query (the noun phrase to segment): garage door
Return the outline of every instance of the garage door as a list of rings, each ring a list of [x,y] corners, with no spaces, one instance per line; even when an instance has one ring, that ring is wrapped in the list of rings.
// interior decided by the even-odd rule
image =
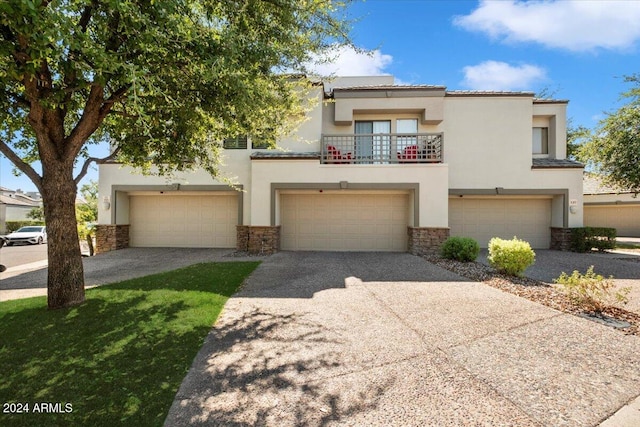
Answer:
[[[365,194],[343,193],[339,194],[315,193],[313,194],[281,194],[281,248],[287,250],[352,251],[407,251],[407,232],[409,205],[409,194]]]
[[[130,196],[130,247],[200,247],[231,248],[236,246],[236,227],[238,215],[237,196],[174,196],[170,195],[156,196],[137,196]]]
[[[510,239],[515,236],[530,243],[533,248],[550,248],[551,199],[517,199],[479,198],[457,197],[449,199],[449,217],[450,235],[469,237],[476,239],[481,247],[487,247],[490,239],[496,237]]]
[[[604,206],[594,206],[584,205],[584,222],[585,226],[602,227],[613,227],[617,229],[617,236],[640,237],[640,206],[632,205]]]

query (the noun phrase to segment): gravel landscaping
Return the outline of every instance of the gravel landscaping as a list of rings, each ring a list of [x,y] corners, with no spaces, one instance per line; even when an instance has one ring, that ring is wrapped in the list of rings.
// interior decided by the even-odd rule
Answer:
[[[462,262],[445,259],[435,255],[424,256],[427,261],[474,281],[480,281],[490,286],[564,312],[584,317],[585,313],[581,308],[577,306],[560,291],[550,284],[525,277],[513,277],[497,273],[494,269],[478,262]],[[630,327],[619,329],[622,333],[640,336],[640,314],[616,307],[610,307],[603,312],[604,315],[631,324]]]

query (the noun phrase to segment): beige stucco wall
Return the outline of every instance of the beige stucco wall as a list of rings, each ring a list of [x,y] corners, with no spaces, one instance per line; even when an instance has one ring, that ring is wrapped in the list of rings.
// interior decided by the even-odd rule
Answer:
[[[355,121],[364,120],[364,121],[371,120],[387,120],[391,121],[391,133],[396,133],[396,119],[418,119],[418,133],[433,133],[442,131],[439,125],[423,123],[421,120],[421,114],[417,112],[408,112],[401,110],[390,110],[384,113],[378,112],[360,111],[354,114],[353,121],[348,124],[336,124],[333,119],[335,111],[336,104],[332,102],[326,101],[323,106],[322,127],[322,133],[328,135],[355,134]],[[320,150],[319,143],[316,150]]]
[[[549,127],[549,152],[551,158],[563,159],[566,158],[566,104],[558,103],[559,104],[545,103],[541,103],[532,105],[534,121],[541,120]]]
[[[532,130],[531,102],[530,98],[482,98],[454,97],[447,99],[445,106],[445,119],[443,123],[445,155],[444,161],[450,165],[450,185],[454,188],[493,188],[502,186],[514,179],[521,180],[522,173],[530,169],[532,160],[531,148]]]
[[[309,100],[305,105],[309,110],[305,118],[299,125],[298,129],[294,134],[286,136],[277,142],[278,147],[284,151],[319,151],[320,141],[320,137],[322,130],[323,90],[321,86],[315,86],[309,94]]]
[[[584,204],[595,203],[608,203],[615,204],[621,202],[625,203],[629,203],[640,204],[640,195],[635,195],[631,193],[622,193],[618,194],[588,194],[584,195]]]
[[[419,184],[419,226],[424,227],[447,227],[448,218],[447,204],[448,192],[448,168],[445,164],[429,165],[320,165],[317,160],[261,160],[252,162],[251,197],[251,225],[266,226],[271,224],[271,183],[304,183],[308,184],[323,183],[337,184],[346,180],[349,184],[358,183],[371,184],[372,189],[378,188],[376,184],[392,185],[393,183],[406,184]]]
[[[0,234],[2,234],[6,233],[6,205],[4,204],[0,204]]]
[[[205,170],[177,173],[173,177],[153,176],[144,176],[133,168],[116,164],[104,164],[99,166],[99,189],[98,224],[112,224],[112,210],[115,211],[116,224],[128,224],[129,206],[128,195],[124,192],[114,192],[112,187],[123,186],[167,186],[163,191],[175,191],[170,188],[172,184],[177,183],[183,186],[214,186],[241,185],[243,189],[244,221],[249,221],[250,199],[247,195],[250,190],[250,155],[253,150],[225,150],[220,169],[221,179],[213,179]],[[111,205],[110,209],[106,210],[103,202],[105,197],[108,197]]]
[[[354,120],[392,120],[391,132],[395,132],[395,120],[402,118],[419,118],[419,132],[444,132],[444,165],[321,165],[318,160],[250,160],[252,149],[238,150],[225,150],[221,171],[226,180],[215,180],[203,171],[179,174],[171,178],[141,176],[130,168],[112,164],[100,165],[99,190],[101,202],[105,196],[114,199],[118,223],[128,223],[128,196],[124,193],[113,193],[113,185],[166,185],[174,183],[185,185],[224,185],[230,182],[243,186],[243,223],[249,225],[271,225],[271,183],[336,183],[343,181],[358,183],[415,183],[419,185],[420,227],[446,227],[448,223],[447,201],[449,189],[474,189],[483,190],[499,188],[521,190],[568,190],[568,197],[553,196],[553,226],[563,226],[562,218],[567,217],[569,226],[581,226],[583,218],[582,205],[582,169],[532,169],[531,139],[533,125],[547,125],[555,141],[548,157],[562,159],[566,154],[566,104],[533,104],[530,96],[435,96],[404,98],[340,98],[335,102],[322,100],[322,87],[315,87],[313,94],[315,102],[307,120],[303,122],[295,136],[283,138],[278,144],[283,151],[319,152],[321,134],[354,134]],[[348,124],[335,124],[335,106],[352,113]],[[111,224],[112,212],[99,203],[99,224]],[[576,200],[576,213],[568,213],[568,200]]]
[[[360,113],[372,112],[383,113],[389,111],[417,113],[422,123],[431,124],[439,123],[443,118],[443,97],[428,96],[426,97],[410,97],[404,98],[400,97],[386,98],[388,97],[364,98],[336,98],[334,113],[332,119],[336,125],[351,125],[356,116]]]
[[[37,206],[6,206],[6,214],[5,221],[18,221],[29,220],[27,214]]]
[[[449,164],[449,186],[454,189],[488,189],[503,188],[509,190],[554,190],[565,189],[569,191],[568,199],[575,200],[578,206],[575,213],[567,213],[569,227],[582,226],[583,212],[582,207],[582,169],[532,169],[531,139],[534,122],[532,111],[535,110],[536,114],[547,115],[546,119],[538,118],[535,123],[539,125],[543,119],[547,123],[553,112],[561,121],[565,111],[562,104],[544,105],[544,110],[536,107],[532,110],[531,98],[525,97],[448,97],[445,104],[445,119],[442,125],[444,136],[444,161]],[[564,201],[559,197],[555,197],[552,204],[553,226],[561,227],[563,215],[569,201]],[[565,151],[558,150],[549,157],[564,158]],[[566,142],[566,137],[556,136],[558,140]],[[561,126],[557,126],[553,132],[560,132]]]

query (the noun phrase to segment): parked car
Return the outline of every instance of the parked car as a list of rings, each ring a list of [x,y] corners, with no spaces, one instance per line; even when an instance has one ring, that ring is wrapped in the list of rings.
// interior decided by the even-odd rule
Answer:
[[[6,246],[11,246],[15,243],[41,244],[47,242],[47,234],[45,226],[26,226],[22,227],[16,231],[11,233],[5,237]]]

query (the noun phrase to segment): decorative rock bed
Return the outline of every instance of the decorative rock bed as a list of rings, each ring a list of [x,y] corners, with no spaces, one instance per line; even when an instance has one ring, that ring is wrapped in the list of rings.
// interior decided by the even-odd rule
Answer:
[[[580,307],[576,305],[560,291],[550,284],[525,277],[513,277],[497,273],[494,269],[478,262],[462,262],[445,259],[435,255],[423,256],[427,261],[474,281],[480,281],[490,286],[564,312],[592,319],[616,328],[626,334],[640,335],[640,315],[617,307],[610,307],[601,314],[591,313],[586,313]],[[611,318],[616,321],[607,320]],[[626,323],[631,326],[626,327]]]

